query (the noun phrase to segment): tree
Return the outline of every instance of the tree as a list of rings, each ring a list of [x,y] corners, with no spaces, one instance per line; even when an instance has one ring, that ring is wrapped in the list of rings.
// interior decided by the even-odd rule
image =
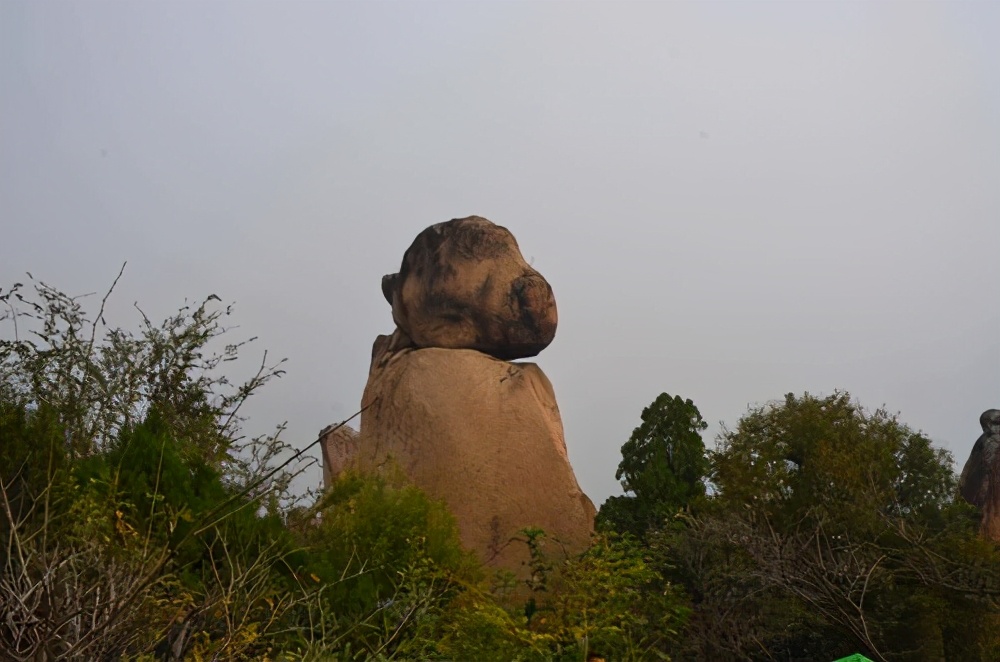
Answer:
[[[599,526],[644,537],[647,531],[662,526],[663,521],[706,494],[704,480],[708,470],[706,451],[700,434],[707,426],[693,402],[662,392],[641,414],[641,423],[621,449],[622,459],[615,473],[627,495],[610,497],[602,507],[598,517]]]
[[[997,565],[996,554],[986,553],[975,537],[975,521],[966,505],[955,501],[956,482],[950,455],[882,409],[871,413],[853,402],[846,392],[825,397],[795,396],[749,411],[733,430],[725,430],[711,459],[713,484],[717,487],[713,511],[691,529],[734,554],[743,579],[752,579],[758,590],[772,593],[765,605],[747,590],[742,609],[771,612],[765,647],[773,654],[782,650],[793,656],[855,652],[859,647],[876,660],[990,659],[989,642],[969,635],[985,631]],[[977,581],[944,581],[943,577],[959,577],[952,564],[963,567]],[[803,610],[821,617],[818,625],[802,618]]]
[[[683,593],[669,582],[650,564],[647,549],[630,535],[598,534],[589,550],[571,558],[551,561],[537,542],[544,535],[539,529],[526,529],[523,533],[532,558],[531,565],[536,576],[528,583],[532,592],[531,609],[526,610],[498,602],[495,597],[472,589],[460,597],[444,622],[440,651],[446,659],[497,661],[516,660],[571,661],[595,658],[634,661],[655,659],[668,660],[688,613]]]
[[[434,501],[414,486],[406,482],[401,471],[369,475],[350,472],[340,475],[315,506],[316,521],[303,529],[299,537],[303,548],[309,552],[308,572],[321,588],[321,596],[312,612],[304,615],[310,626],[300,634],[307,643],[327,655],[347,649],[371,657],[392,653],[405,657],[425,658],[436,637],[426,631],[456,594],[478,578],[479,567],[471,554],[462,548],[456,522],[443,503]]]
[[[597,538],[591,548],[577,558],[566,562],[561,569],[561,586],[557,596],[554,617],[548,629],[560,635],[562,639],[577,643],[584,656],[593,651],[604,657],[619,660],[669,659],[669,653],[688,614],[684,593],[666,580],[650,562],[648,550],[629,535],[608,534]]]
[[[288,571],[292,556],[278,509],[289,503],[288,485],[296,470],[285,471],[274,459],[290,449],[275,435],[245,439],[240,430],[242,404],[281,370],[264,359],[249,381],[233,385],[219,368],[237,359],[244,342],[221,342],[230,308],[219,307],[215,296],[181,310],[157,326],[143,314],[139,333],[106,325],[104,311],[110,289],[93,317],[85,310],[81,297],[71,297],[44,283],[35,283],[32,292],[19,283],[0,293],[5,328],[0,345],[0,605],[0,658],[15,660],[114,659],[156,652],[167,660],[191,654],[232,658],[264,652],[298,583]]]

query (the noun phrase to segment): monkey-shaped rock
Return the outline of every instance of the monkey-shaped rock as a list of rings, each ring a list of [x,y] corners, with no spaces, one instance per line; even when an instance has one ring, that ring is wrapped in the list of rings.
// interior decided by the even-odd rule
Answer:
[[[554,296],[548,282],[524,260],[517,243],[510,231],[483,218],[473,216],[432,225],[419,234],[405,253],[398,273],[385,276],[382,282],[383,294],[392,307],[393,318],[399,330],[418,348],[474,349],[501,359],[533,357],[552,342],[556,331],[557,314]]]
[[[990,409],[981,414],[980,421],[983,432],[974,445],[959,481],[959,490],[962,497],[982,510],[981,534],[985,537],[1000,542],[1000,409]]]
[[[524,261],[512,233],[481,217],[470,217],[433,225],[419,234],[403,258],[400,272],[383,278],[382,291],[391,305],[396,330],[375,340],[369,377],[362,400],[363,410],[359,437],[336,441],[342,452],[327,452],[335,474],[342,463],[369,472],[394,464],[432,498],[443,500],[457,519],[463,543],[489,564],[526,576],[529,557],[527,545],[510,542],[528,528],[544,529],[549,551],[575,553],[588,547],[596,513],[593,504],[580,489],[569,462],[560,414],[551,384],[538,365],[508,361],[537,354],[554,339],[557,307],[549,284]]]

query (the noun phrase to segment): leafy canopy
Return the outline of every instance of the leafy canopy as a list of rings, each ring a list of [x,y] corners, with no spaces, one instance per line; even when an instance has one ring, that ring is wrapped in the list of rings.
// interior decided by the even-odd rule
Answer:
[[[694,402],[662,392],[641,414],[641,422],[621,449],[622,459],[615,473],[627,495],[612,497],[602,506],[599,521],[600,526],[643,537],[648,529],[660,527],[666,519],[705,495],[705,477],[708,471],[708,462],[701,433],[707,426]]]

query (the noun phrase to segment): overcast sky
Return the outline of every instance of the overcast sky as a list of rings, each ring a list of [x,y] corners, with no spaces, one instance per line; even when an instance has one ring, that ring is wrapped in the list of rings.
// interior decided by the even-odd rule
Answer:
[[[597,504],[620,490],[614,478],[620,450],[647,405],[662,391],[692,398],[710,424],[709,445],[723,420],[732,427],[748,407],[793,393],[848,390],[867,407],[883,405],[954,452],[959,470],[979,433],[979,413],[1000,404],[1000,3],[677,3],[19,2],[0,0],[0,285],[7,286],[28,271],[74,294],[106,289],[125,260],[129,261],[108,321],[134,327],[133,300],[158,317],[211,292],[235,303],[239,334],[260,336],[258,347],[288,358],[288,375],[253,402],[253,431],[287,419],[289,440],[304,446],[325,425],[351,415],[359,406],[374,337],[393,328],[379,278],[398,269],[403,251],[424,226],[477,213],[509,228],[556,293],[560,320],[555,342],[536,359],[555,386],[577,479]]]

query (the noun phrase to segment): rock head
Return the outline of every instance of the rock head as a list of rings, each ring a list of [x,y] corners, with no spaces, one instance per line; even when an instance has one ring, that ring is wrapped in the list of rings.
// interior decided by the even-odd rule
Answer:
[[[390,304],[395,325],[419,348],[473,349],[501,359],[514,359],[535,356],[552,342],[556,331],[557,315],[555,300],[549,283],[524,260],[514,236],[506,229],[480,217],[474,216],[440,223],[429,227],[419,234],[405,253],[398,273],[385,276],[382,282],[383,295]]]
[[[982,510],[981,532],[984,536],[993,540],[1000,541],[1000,409],[990,409],[981,414],[980,421],[983,432],[975,443],[961,475],[959,483],[959,492],[964,499]]]

